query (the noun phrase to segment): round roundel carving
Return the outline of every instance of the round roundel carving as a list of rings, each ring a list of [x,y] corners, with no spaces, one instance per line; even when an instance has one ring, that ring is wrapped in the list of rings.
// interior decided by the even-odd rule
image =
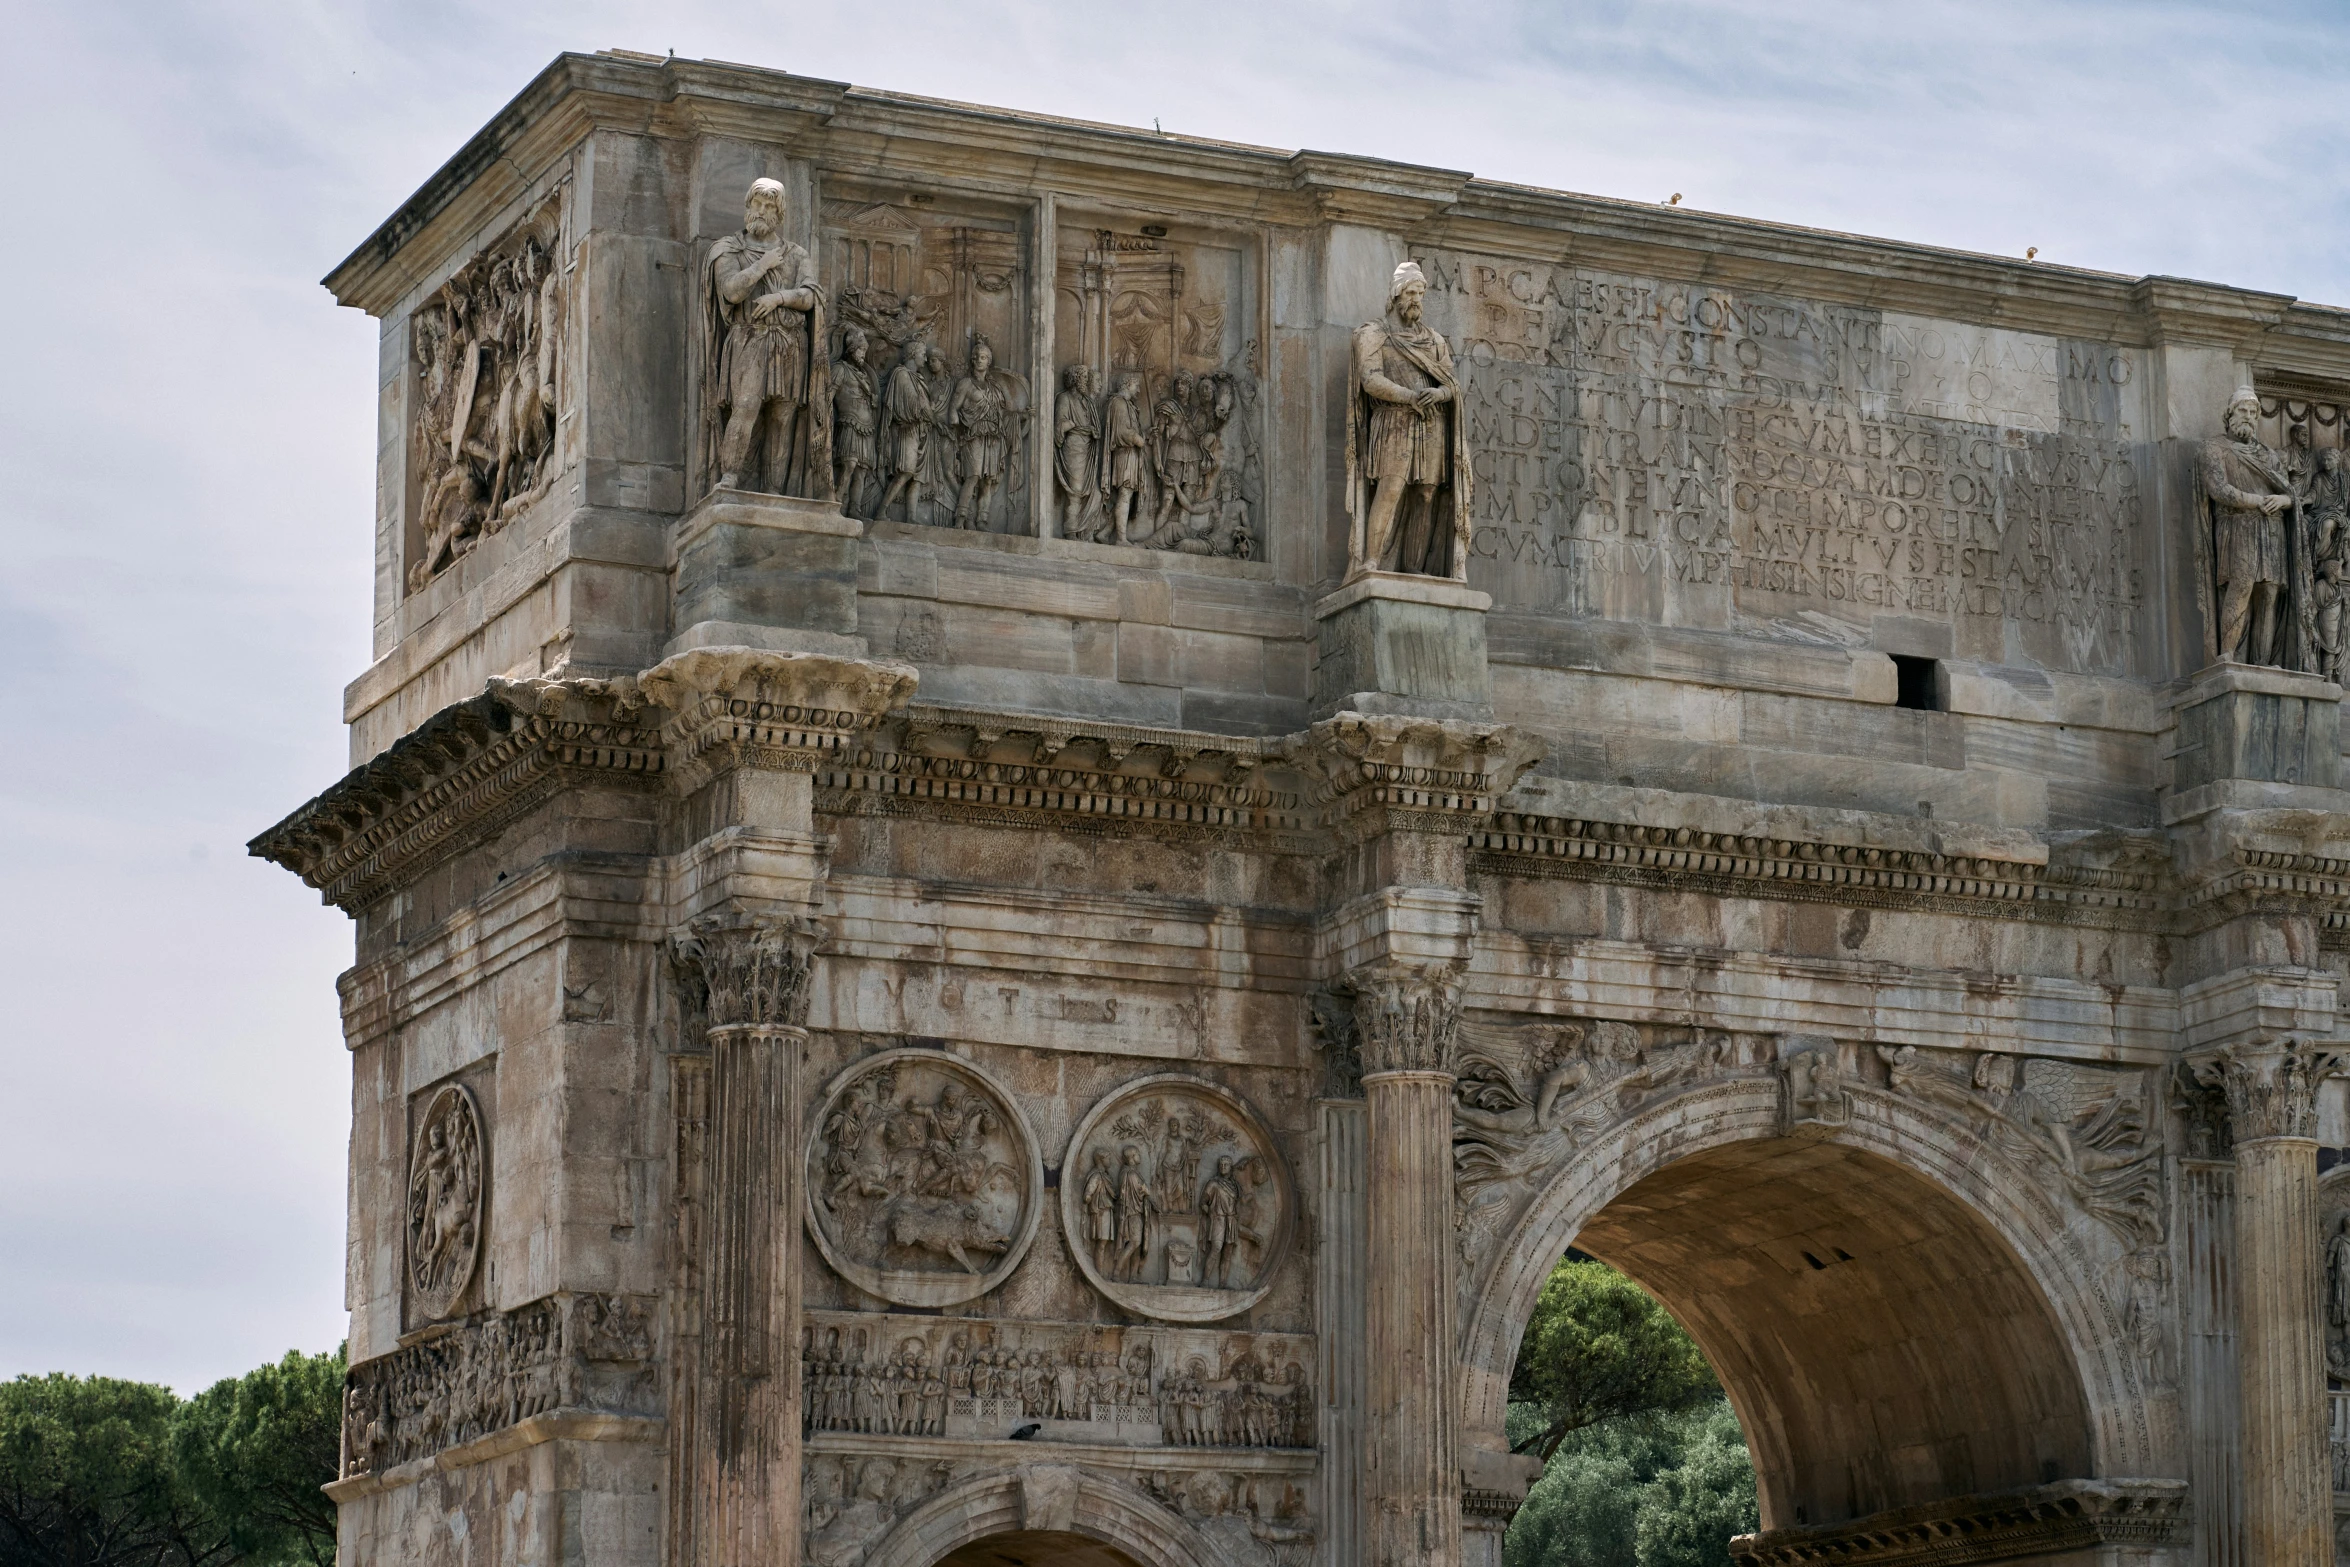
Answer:
[[[407,1250],[412,1298],[422,1318],[435,1319],[450,1315],[470,1284],[479,1260],[483,1226],[485,1177],[485,1143],[480,1113],[469,1091],[452,1083],[435,1093],[417,1127],[411,1158],[407,1208]]]
[[[927,1048],[886,1051],[857,1062],[834,1079],[818,1102],[807,1156],[807,1224],[827,1262],[859,1289],[896,1304],[934,1307],[961,1303],[994,1289],[1009,1276],[1033,1239],[1041,1211],[1042,1171],[1034,1135],[1009,1094],[982,1070],[956,1056]]]
[[[1082,1272],[1102,1293],[1124,1308],[1159,1320],[1211,1322],[1245,1311],[1263,1298],[1286,1251],[1296,1203],[1290,1176],[1269,1132],[1244,1099],[1216,1084],[1178,1074],[1152,1076],[1124,1085],[1095,1106],[1076,1130],[1060,1182],[1065,1237]]]

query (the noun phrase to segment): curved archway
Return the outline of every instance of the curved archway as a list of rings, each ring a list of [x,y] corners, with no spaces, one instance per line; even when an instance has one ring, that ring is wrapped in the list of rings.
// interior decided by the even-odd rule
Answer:
[[[861,1567],[937,1567],[951,1558],[957,1567],[1010,1567],[995,1555],[1021,1556],[1020,1545],[1055,1554],[1024,1558],[1028,1567],[1218,1567],[1219,1557],[1190,1523],[1124,1483],[1063,1466],[1043,1465],[983,1475],[953,1485],[910,1513],[872,1547]]]
[[[1755,1460],[1764,1528],[1833,1522],[1943,1498],[2071,1478],[2153,1473],[2154,1422],[2110,1280],[2122,1256],[2119,1243],[1957,1122],[1889,1092],[1854,1087],[1851,1121],[1827,1137],[1785,1137],[1776,1077],[1759,1075],[1698,1087],[1652,1104],[1586,1141],[1551,1174],[1502,1235],[1463,1317],[1464,1435],[1471,1444],[1497,1445],[1517,1340],[1543,1281],[1570,1243],[1626,1272],[1675,1312],[1716,1366],[1744,1424]]]

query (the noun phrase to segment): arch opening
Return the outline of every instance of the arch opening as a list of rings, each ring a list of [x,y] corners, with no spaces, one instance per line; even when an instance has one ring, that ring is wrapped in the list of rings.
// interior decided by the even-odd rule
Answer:
[[[1836,1142],[1775,1138],[1722,1145],[1663,1166],[1620,1192],[1583,1226],[1573,1245],[1631,1277],[1681,1320],[1715,1369],[1742,1422],[1754,1462],[1763,1528],[1832,1523],[1962,1495],[1994,1492],[2095,1474],[2091,1413],[2073,1357],[2047,1298],[2018,1255],[1964,1200],[1888,1159]]]
[[[1143,1567],[1134,1558],[1104,1542],[1076,1532],[1021,1529],[987,1535],[961,1545],[937,1560],[935,1567]]]

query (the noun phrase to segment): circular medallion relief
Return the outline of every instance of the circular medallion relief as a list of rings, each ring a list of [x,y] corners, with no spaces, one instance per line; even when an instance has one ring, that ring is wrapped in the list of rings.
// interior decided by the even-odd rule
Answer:
[[[818,1102],[807,1162],[807,1223],[832,1268],[863,1291],[900,1305],[936,1307],[959,1303],[993,1290],[1007,1278],[1031,1242],[1041,1211],[1042,1172],[1034,1136],[1007,1092],[973,1064],[937,1050],[900,1048],[860,1060],[835,1078]]]
[[[470,1284],[478,1262],[483,1225],[484,1139],[479,1112],[469,1091],[452,1083],[435,1093],[417,1126],[411,1160],[407,1209],[408,1266],[415,1304],[423,1318],[436,1319],[449,1315]]]
[[[1061,1208],[1067,1242],[1083,1273],[1106,1296],[1128,1310],[1167,1321],[1206,1322],[1233,1316],[1262,1300],[1286,1249],[1296,1201],[1287,1170],[1268,1131],[1243,1098],[1217,1085],[1183,1075],[1157,1075],[1126,1084],[1096,1105],[1076,1130],[1060,1180]]]

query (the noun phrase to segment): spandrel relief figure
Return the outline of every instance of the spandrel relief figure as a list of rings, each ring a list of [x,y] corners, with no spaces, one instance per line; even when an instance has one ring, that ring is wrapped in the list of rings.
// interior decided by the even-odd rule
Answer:
[[[980,335],[973,340],[967,374],[956,383],[948,406],[948,423],[955,438],[960,480],[952,522],[960,529],[989,531],[993,500],[1005,484],[1024,419],[1027,389],[1021,378],[997,366],[992,343]]]
[[[2258,440],[2259,401],[2249,387],[2241,389],[2225,414],[2226,436],[2206,442],[2202,462],[2202,486],[2208,510],[2208,560],[2216,621],[2210,653],[2218,659],[2291,668],[2309,668],[2313,623],[2305,519],[2286,457]]]
[[[822,500],[832,499],[832,414],[824,298],[807,250],[785,238],[785,190],[775,179],[759,179],[748,190],[742,231],[717,243],[707,266],[704,304],[710,349],[704,381],[706,464],[714,489],[743,489]]]
[[[1386,319],[1356,329],[1350,363],[1347,489],[1351,526],[1349,575],[1373,570],[1465,579],[1472,484],[1460,390],[1448,343],[1422,319],[1427,282],[1418,264],[1406,261],[1394,270]]]
[[[834,492],[847,516],[863,517],[874,515],[866,504],[878,486],[880,407],[878,390],[869,359],[869,336],[852,325],[843,334],[843,355],[832,365],[834,444]]]
[[[827,1261],[860,1289],[901,1304],[932,1307],[974,1298],[1007,1278],[1035,1230],[1041,1182],[1032,1135],[1001,1092],[975,1068],[920,1052],[885,1052],[847,1073],[828,1090],[813,1122],[820,1133],[808,1146],[808,1222]]]

